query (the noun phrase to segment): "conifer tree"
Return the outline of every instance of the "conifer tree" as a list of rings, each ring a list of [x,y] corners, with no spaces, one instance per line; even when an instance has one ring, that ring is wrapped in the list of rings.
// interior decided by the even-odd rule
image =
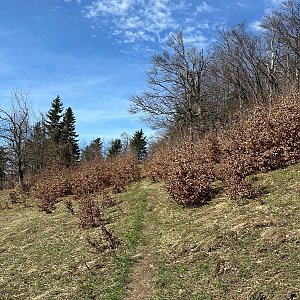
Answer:
[[[97,158],[101,158],[102,156],[103,143],[100,138],[95,138],[97,139],[92,140],[89,145],[85,147],[82,151],[82,155],[81,156],[82,160],[92,160]]]
[[[136,131],[133,135],[130,142],[131,148],[137,155],[138,160],[143,160],[147,153],[147,142],[146,138],[141,128],[141,130]]]
[[[79,160],[80,155],[80,151],[78,143],[77,135],[75,129],[75,124],[76,120],[73,112],[71,108],[72,107],[68,107],[63,116],[63,119],[61,125],[62,130],[61,135],[60,141],[61,157],[63,162],[67,165],[71,165],[75,163]]]
[[[120,153],[122,149],[122,144],[121,139],[117,138],[119,139],[116,139],[112,141],[109,149],[108,150],[108,157],[112,157],[117,155],[120,154]]]
[[[52,101],[51,108],[46,116],[47,118],[45,124],[49,138],[53,141],[55,145],[58,145],[59,143],[62,131],[62,127],[61,120],[63,109],[63,104],[59,95]]]

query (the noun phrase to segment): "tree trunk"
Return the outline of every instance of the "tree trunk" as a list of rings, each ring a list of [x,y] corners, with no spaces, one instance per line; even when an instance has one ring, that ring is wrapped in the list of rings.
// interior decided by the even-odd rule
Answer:
[[[23,191],[24,191],[25,188],[24,183],[24,174],[23,170],[22,165],[20,162],[18,165],[18,176],[19,186],[22,192]]]

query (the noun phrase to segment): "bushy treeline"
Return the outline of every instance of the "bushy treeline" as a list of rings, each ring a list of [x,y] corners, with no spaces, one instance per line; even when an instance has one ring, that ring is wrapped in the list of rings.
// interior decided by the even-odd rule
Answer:
[[[31,192],[37,199],[40,209],[47,213],[52,213],[57,203],[63,200],[69,213],[74,214],[78,217],[78,225],[82,228],[100,227],[97,237],[92,237],[88,234],[85,238],[90,245],[97,251],[102,253],[108,250],[116,249],[120,243],[118,239],[107,227],[102,215],[103,207],[113,204],[113,200],[111,194],[122,191],[125,187],[139,178],[138,162],[136,153],[123,153],[106,159],[97,157],[92,160],[84,160],[79,164],[72,166],[53,165],[41,171],[32,183]],[[76,200],[76,211],[73,204]]]
[[[173,34],[163,52],[153,56],[152,62],[147,75],[148,88],[144,92],[132,97],[131,113],[143,112],[144,120],[156,128],[163,129],[169,137],[181,138],[187,135],[201,136],[208,131],[225,126],[231,123],[234,115],[258,105],[271,103],[273,99],[288,89],[300,90],[300,71],[299,67],[300,49],[299,37],[300,33],[300,2],[296,0],[282,1],[278,9],[265,15],[260,22],[261,30],[254,30],[241,23],[231,28],[222,30],[209,49],[204,50],[188,47],[182,33]]]
[[[20,90],[17,90],[12,93],[11,104],[11,108],[6,110],[0,108],[0,139],[2,147],[0,155],[1,165],[1,181],[2,185],[8,182],[18,181],[20,188],[24,190],[25,176],[33,175],[54,164],[60,164],[66,166],[74,165],[79,159],[80,153],[75,126],[76,119],[71,106],[64,111],[60,97],[58,96],[53,100],[49,112],[41,117],[37,122],[32,123],[31,119],[33,113],[28,100],[28,93]]]
[[[76,198],[83,207],[87,206],[91,207],[94,200],[94,196],[100,194],[105,198],[110,192],[118,192],[122,190],[129,184],[135,181],[139,178],[139,174],[137,166],[137,159],[135,154],[127,154],[119,155],[112,158],[104,159],[96,159],[92,161],[83,162],[73,167],[52,166],[43,170],[36,178],[33,184],[32,189],[33,194],[38,198],[40,207],[43,211],[50,212],[54,209],[55,204],[59,201],[61,197],[72,195]],[[89,226],[91,225],[89,220]]]
[[[247,177],[257,173],[284,167],[300,161],[300,96],[298,92],[291,93],[281,96],[269,105],[259,105],[245,113],[229,128],[208,133],[198,140],[192,140],[188,139],[175,142],[165,140],[154,146],[145,166],[148,176],[154,180],[162,179],[166,181],[168,191],[174,200],[182,204],[194,204],[204,202],[210,198],[214,190],[213,181],[220,180],[225,191],[231,198],[248,197],[253,197],[256,193]]]
[[[96,159],[100,159],[106,156],[111,158],[118,155],[131,152],[135,154],[139,160],[143,159],[147,152],[147,141],[143,131],[138,129],[132,136],[123,133],[123,141],[116,139],[111,142],[105,155],[101,138],[96,138],[80,151],[78,137],[75,126],[76,119],[71,106],[64,110],[61,98],[58,96],[52,101],[51,106],[47,114],[41,116],[39,120],[32,124],[31,120],[32,114],[28,99],[28,93],[17,89],[12,95],[11,102],[12,108],[5,110],[0,108],[0,188],[13,187],[18,182],[20,188],[24,191],[26,187],[25,181],[30,181],[30,177],[34,176],[45,169],[55,167],[59,165],[65,167],[71,167],[76,165],[81,161],[92,161]]]
[[[299,115],[300,70],[299,66],[300,48],[299,38],[300,34],[300,2],[296,0],[288,0],[281,3],[280,7],[264,16],[260,22],[261,30],[257,31],[249,30],[243,23],[220,32],[219,37],[208,51],[186,47],[182,33],[173,34],[170,39],[164,52],[153,57],[152,64],[148,74],[148,88],[143,94],[133,96],[131,111],[144,113],[145,120],[155,127],[164,129],[163,139],[152,147],[151,155],[145,165],[149,177],[155,180],[161,178],[166,181],[167,189],[174,200],[183,204],[193,204],[207,201],[213,194],[215,181],[220,182],[228,195],[233,198],[244,197],[254,197],[257,193],[246,176],[286,166],[299,161],[300,156]]]

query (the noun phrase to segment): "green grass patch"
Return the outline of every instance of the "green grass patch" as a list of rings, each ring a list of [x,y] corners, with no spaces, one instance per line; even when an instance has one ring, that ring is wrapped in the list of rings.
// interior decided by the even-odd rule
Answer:
[[[116,196],[116,205],[104,210],[104,217],[108,222],[108,228],[114,231],[115,235],[122,241],[120,249],[102,256],[89,246],[85,239],[86,234],[96,234],[98,229],[85,230],[78,227],[78,208],[75,204],[75,215],[70,215],[63,202],[59,203],[53,214],[46,214],[38,210],[36,205],[26,206],[19,204],[10,205],[9,210],[6,204],[0,211],[0,263],[1,267],[0,282],[1,299],[115,299],[121,299],[124,293],[124,289],[132,262],[131,258],[140,239],[141,235],[143,216],[145,208],[146,193],[139,188],[139,184],[133,186],[126,192]],[[8,200],[2,197],[2,201]]]
[[[1,299],[124,299],[126,287],[140,245],[147,245],[143,251],[150,249],[153,277],[152,300],[165,299],[221,299],[254,299],[260,292],[269,300],[297,299],[292,295],[300,295],[300,164],[284,169],[255,176],[255,184],[264,187],[264,194],[257,200],[233,201],[222,195],[218,196],[206,205],[190,208],[181,207],[168,198],[162,183],[153,184],[145,180],[130,187],[126,192],[116,195],[115,204],[104,209],[103,217],[108,227],[122,242],[118,250],[102,255],[89,246],[85,239],[86,234],[97,236],[99,229],[83,230],[78,227],[78,209],[75,204],[75,215],[70,215],[63,202],[59,203],[53,214],[45,214],[39,211],[35,204],[29,202],[25,205],[21,203],[11,204],[7,199],[7,195],[2,195],[2,204],[0,211],[0,283]],[[137,259],[145,259],[139,255]]]
[[[149,193],[154,198],[153,210],[159,212],[151,219],[156,228],[156,235],[153,239],[156,248],[157,256],[155,265],[156,271],[156,285],[153,299],[249,299],[259,292],[263,293],[267,299],[274,300],[295,299],[290,297],[295,294],[300,298],[300,164],[285,169],[258,175],[255,183],[264,187],[265,192],[260,199],[236,202],[220,195],[210,203],[197,208],[183,208],[168,200],[162,184],[156,184],[151,186]]]

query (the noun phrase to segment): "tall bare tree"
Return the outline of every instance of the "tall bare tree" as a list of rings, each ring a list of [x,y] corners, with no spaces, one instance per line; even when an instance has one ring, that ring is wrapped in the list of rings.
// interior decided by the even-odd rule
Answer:
[[[222,88],[225,90],[225,100],[230,104],[233,100],[233,105],[241,111],[252,104],[257,104],[263,102],[268,102],[269,98],[269,90],[268,86],[270,82],[270,76],[269,55],[266,49],[265,39],[261,35],[256,35],[247,31],[245,24],[241,23],[236,26],[226,31],[221,32],[219,41],[215,45],[215,66],[214,68],[220,79]]]
[[[179,129],[181,128],[191,130],[195,127],[200,131],[205,130],[207,123],[207,110],[208,94],[207,65],[208,59],[204,57],[203,51],[197,51],[196,48],[187,48],[184,42],[183,36],[181,32],[172,35],[167,45],[168,49],[161,54],[154,55],[151,67],[147,73],[148,89],[140,95],[136,95],[131,98],[132,104],[130,111],[134,113],[142,112],[147,116],[143,119],[155,128],[162,128],[169,129],[175,126]]]
[[[0,138],[2,141],[6,150],[7,156],[12,166],[14,171],[18,177],[19,184],[21,189],[24,189],[24,172],[26,161],[26,152],[27,148],[26,145],[29,137],[30,129],[29,116],[30,118],[30,111],[28,101],[28,92],[17,89],[18,90],[13,91],[11,97],[11,107],[8,109],[0,109]]]
[[[278,10],[276,10],[265,16],[262,23],[262,27],[265,28],[272,42],[272,47],[276,49],[276,63],[278,66],[278,70],[280,77],[280,82],[283,87],[294,85],[299,92],[300,88],[300,2],[297,0],[289,0],[283,2]]]

